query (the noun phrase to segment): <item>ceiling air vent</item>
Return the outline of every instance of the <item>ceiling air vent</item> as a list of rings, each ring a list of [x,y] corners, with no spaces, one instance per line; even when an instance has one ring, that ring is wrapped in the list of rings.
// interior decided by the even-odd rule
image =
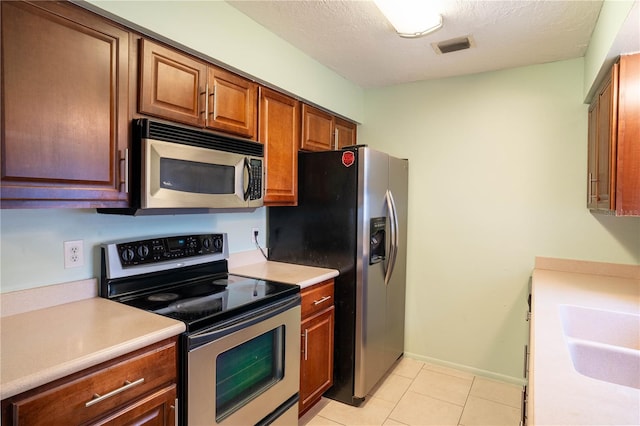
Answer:
[[[472,36],[463,36],[465,37],[460,37],[443,41],[436,43],[432,43],[432,47],[433,47],[437,54],[444,54],[467,49],[475,47],[475,43]]]

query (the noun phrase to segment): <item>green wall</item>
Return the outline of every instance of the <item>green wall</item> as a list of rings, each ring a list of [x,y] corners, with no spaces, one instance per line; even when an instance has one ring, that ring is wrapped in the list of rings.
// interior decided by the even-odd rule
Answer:
[[[543,256],[636,264],[640,263],[640,218],[618,218],[592,215],[586,208],[587,106],[583,104],[583,59],[369,90],[365,95],[366,119],[360,137],[369,144],[410,160],[408,275],[406,351],[420,358],[447,362],[485,374],[516,378],[522,375],[522,350],[526,336],[525,312],[529,278],[536,256]]]

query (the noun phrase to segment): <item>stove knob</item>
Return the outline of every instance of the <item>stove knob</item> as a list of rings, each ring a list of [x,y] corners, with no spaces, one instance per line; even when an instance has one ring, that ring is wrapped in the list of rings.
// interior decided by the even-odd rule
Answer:
[[[134,251],[130,248],[125,248],[121,253],[121,257],[123,261],[128,262],[132,261],[134,259],[135,255]]]
[[[147,245],[142,245],[138,247],[137,251],[138,255],[142,258],[146,258],[147,257],[149,253],[149,249]]]
[[[203,248],[208,251],[211,247],[212,244],[211,239],[210,237],[205,237],[204,239],[203,237],[202,244]]]
[[[213,243],[216,250],[217,251],[222,251],[223,245],[223,241],[221,237],[214,239]]]

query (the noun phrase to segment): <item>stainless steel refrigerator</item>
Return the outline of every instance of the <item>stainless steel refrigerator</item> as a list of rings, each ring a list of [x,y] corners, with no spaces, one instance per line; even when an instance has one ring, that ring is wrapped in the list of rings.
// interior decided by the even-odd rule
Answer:
[[[364,146],[358,146],[338,151],[300,153],[298,182],[299,202],[296,207],[268,207],[267,217],[269,260],[337,269],[340,273],[335,282],[334,383],[324,396],[353,405],[359,405],[373,387],[403,353],[404,343],[408,180],[408,161],[396,158]]]

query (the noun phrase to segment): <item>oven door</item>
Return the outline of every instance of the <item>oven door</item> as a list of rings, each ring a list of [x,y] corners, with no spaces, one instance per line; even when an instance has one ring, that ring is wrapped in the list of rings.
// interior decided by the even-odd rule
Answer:
[[[262,158],[182,144],[142,138],[141,208],[242,208],[263,206],[262,186],[263,176]]]
[[[296,296],[214,328],[188,335],[186,415],[186,425],[249,425],[274,423],[280,412],[289,414],[294,407],[297,421],[297,406],[299,386],[300,348],[300,296]]]

